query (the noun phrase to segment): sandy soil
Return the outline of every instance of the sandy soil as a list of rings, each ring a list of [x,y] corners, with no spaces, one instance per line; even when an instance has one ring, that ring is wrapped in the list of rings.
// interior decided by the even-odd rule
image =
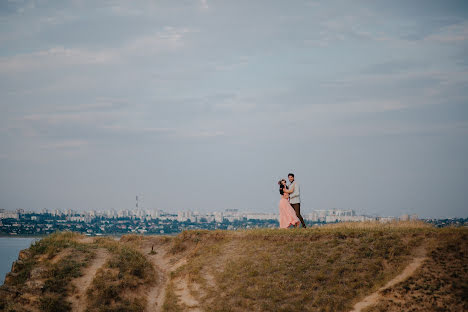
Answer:
[[[352,312],[359,312],[366,308],[376,304],[382,297],[381,292],[392,287],[397,284],[404,281],[414,273],[422,264],[426,259],[426,251],[423,245],[415,250],[415,256],[409,264],[405,268],[402,273],[398,275],[387,283],[386,285],[380,288],[376,291],[354,305]]]
[[[157,273],[158,280],[155,286],[149,290],[147,297],[148,302],[146,310],[148,312],[156,311],[157,312],[162,311],[162,306],[163,306],[166,294],[166,288],[170,280],[170,274],[176,270],[187,262],[186,257],[176,258],[168,254],[168,246],[156,245],[154,249],[157,254],[150,254],[152,244],[147,244],[142,248],[144,253],[149,259]],[[190,294],[187,281],[179,279],[172,280],[173,281],[177,296],[180,302],[190,309],[188,311],[200,311],[197,307],[199,304],[197,300]]]
[[[72,304],[72,312],[81,312],[85,311],[86,307],[86,292],[92,281],[98,269],[102,267],[106,262],[109,257],[109,253],[104,249],[99,248],[96,252],[96,256],[93,260],[90,265],[83,270],[83,275],[71,282],[75,289],[75,293],[68,299]]]

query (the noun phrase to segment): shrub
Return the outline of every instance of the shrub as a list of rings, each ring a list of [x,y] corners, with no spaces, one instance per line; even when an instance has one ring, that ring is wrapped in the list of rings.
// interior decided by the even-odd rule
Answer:
[[[40,298],[39,307],[41,311],[48,312],[67,312],[71,310],[71,304],[64,299],[66,299],[64,296],[56,294],[48,294]]]

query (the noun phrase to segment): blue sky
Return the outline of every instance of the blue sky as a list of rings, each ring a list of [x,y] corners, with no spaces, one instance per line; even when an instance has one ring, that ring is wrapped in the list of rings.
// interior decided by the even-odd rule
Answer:
[[[302,185],[303,210],[306,214],[314,209],[350,208],[364,213],[397,216],[404,213],[415,213],[425,217],[467,216],[468,162],[468,7],[464,1],[183,1],[3,1],[0,9],[0,209],[132,209],[137,193],[147,209],[210,211],[236,207],[242,211],[276,212],[279,198],[275,181],[293,171]]]

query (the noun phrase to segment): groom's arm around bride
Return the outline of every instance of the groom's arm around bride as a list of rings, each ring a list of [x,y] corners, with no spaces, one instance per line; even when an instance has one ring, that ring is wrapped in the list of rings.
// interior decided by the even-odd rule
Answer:
[[[289,172],[288,177],[288,178],[290,182],[289,190],[284,191],[290,194],[290,203],[293,208],[303,227],[306,228],[306,225],[300,213],[300,189],[299,185],[295,179],[294,174]]]

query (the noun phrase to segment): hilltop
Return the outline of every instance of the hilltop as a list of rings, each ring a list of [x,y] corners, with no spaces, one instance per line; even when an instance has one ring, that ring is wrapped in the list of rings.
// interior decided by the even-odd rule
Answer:
[[[69,232],[50,235],[21,252],[0,290],[0,310],[9,311],[349,311],[354,309],[358,311],[460,311],[468,309],[468,228],[437,229],[416,221],[387,224],[367,223],[346,223],[310,229],[273,230],[265,229],[230,231],[187,231],[175,236],[148,236],[126,235],[118,240],[107,237],[92,238]]]

